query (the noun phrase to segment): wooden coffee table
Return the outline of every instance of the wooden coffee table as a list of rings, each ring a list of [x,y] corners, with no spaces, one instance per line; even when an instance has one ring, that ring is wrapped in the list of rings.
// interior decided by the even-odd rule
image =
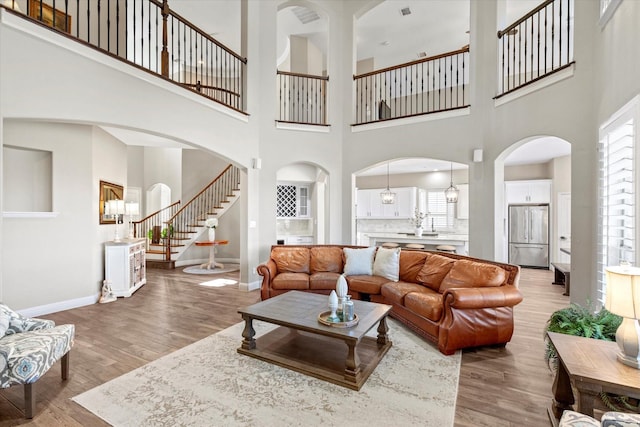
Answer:
[[[392,344],[388,336],[387,316],[392,306],[354,300],[354,309],[359,319],[358,324],[349,328],[339,328],[321,324],[318,320],[318,315],[328,310],[328,296],[296,291],[290,291],[286,293],[238,310],[245,322],[242,345],[237,351],[243,354],[356,390],[361,388]],[[255,319],[281,326],[255,339],[253,323]],[[377,338],[364,335],[369,331],[377,325]]]

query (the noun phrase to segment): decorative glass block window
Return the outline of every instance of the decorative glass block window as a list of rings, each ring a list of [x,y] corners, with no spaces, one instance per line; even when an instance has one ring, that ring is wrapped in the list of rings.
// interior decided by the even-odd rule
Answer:
[[[622,262],[628,262],[638,266],[638,253],[636,249],[638,218],[634,215],[637,196],[636,179],[638,172],[636,167],[637,147],[637,126],[640,119],[638,96],[604,124],[600,129],[599,160],[599,188],[598,257],[597,263],[598,291],[597,300],[603,304],[606,291],[605,268],[609,266],[618,266]]]

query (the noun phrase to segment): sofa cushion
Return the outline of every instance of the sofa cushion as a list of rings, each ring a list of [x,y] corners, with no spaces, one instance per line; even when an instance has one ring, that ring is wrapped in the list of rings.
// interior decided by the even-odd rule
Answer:
[[[412,283],[418,283],[417,276],[421,270],[429,253],[424,251],[401,251],[399,262],[400,269],[399,274],[399,280]]]
[[[346,276],[353,275],[373,275],[373,265],[376,248],[374,245],[374,247],[362,248],[363,249],[347,248],[343,249],[345,257],[344,273]]]
[[[337,280],[340,276],[340,273],[328,272],[318,272],[310,275],[309,280],[309,289],[332,290],[336,289]]]
[[[439,291],[443,280],[450,271],[456,260],[448,257],[436,254],[428,254],[423,266],[416,278],[416,281],[422,283],[437,292]]]
[[[310,273],[309,264],[310,257],[308,248],[296,247],[289,247],[283,246],[273,248],[271,252],[271,258],[276,264],[279,273],[287,272],[294,273]]]
[[[415,313],[432,321],[436,322],[440,321],[443,313],[443,295],[437,292],[427,289],[427,292],[411,292],[404,296],[404,306]]]
[[[493,287],[500,286],[505,283],[507,276],[505,270],[495,265],[479,262],[461,259],[462,260],[456,260],[453,266],[442,282],[439,292],[444,293],[447,289],[454,288]]]
[[[309,289],[309,275],[305,273],[279,273],[272,281],[272,288],[279,290],[305,290]]]
[[[390,249],[380,247],[375,253],[373,268],[373,275],[384,277],[392,281],[397,282],[399,278],[399,259],[401,248],[396,248]]]
[[[432,292],[431,290],[422,285],[400,281],[401,282],[391,282],[384,284],[381,288],[381,293],[389,303],[393,303],[401,305],[404,305],[404,299],[405,295],[411,292]]]
[[[343,251],[341,247],[314,247],[310,249],[310,273],[323,272],[341,273],[343,268]]]
[[[388,279],[380,276],[362,275],[357,275],[355,276],[346,276],[350,292],[351,290],[356,291],[360,293],[369,294],[380,294],[380,290],[382,285],[386,283],[390,283]]]

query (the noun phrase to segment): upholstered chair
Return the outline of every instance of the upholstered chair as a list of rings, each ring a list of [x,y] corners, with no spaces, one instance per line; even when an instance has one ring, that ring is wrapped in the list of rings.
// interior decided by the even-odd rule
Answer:
[[[0,302],[0,388],[6,388],[16,384],[24,385],[25,403],[25,418],[33,418],[36,406],[35,389],[35,382],[43,376],[56,361],[62,359],[62,379],[67,380],[69,368],[69,352],[73,344],[75,330],[74,325],[67,325],[55,326],[54,321],[24,317]]]
[[[600,421],[598,421],[590,416],[569,410],[565,410],[561,418],[559,425],[561,427],[640,427],[640,414],[631,414],[619,412],[607,412],[603,414]]]

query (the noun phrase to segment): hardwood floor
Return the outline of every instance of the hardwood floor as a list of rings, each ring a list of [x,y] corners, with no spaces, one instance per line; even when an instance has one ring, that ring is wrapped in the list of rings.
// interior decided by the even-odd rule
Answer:
[[[23,387],[15,386],[0,391],[0,426],[22,425],[41,426],[100,426],[108,425],[69,399],[74,396],[112,379],[240,321],[236,308],[259,301],[259,292],[239,292],[236,286],[206,287],[198,283],[222,277],[237,280],[237,274],[210,276],[184,274],[179,270],[162,270],[148,269],[148,283],[131,297],[107,304],[98,304],[45,316],[59,323],[75,323],[76,339],[71,355],[70,379],[64,383],[60,379],[60,367],[57,363],[36,385],[37,406],[36,417],[32,420],[23,419]],[[484,348],[463,353],[455,422],[455,426],[548,426],[546,407],[550,403],[552,376],[544,363],[543,327],[548,317],[554,310],[568,305],[568,297],[562,295],[562,288],[552,284],[552,273],[544,270],[523,270],[520,285],[525,298],[515,311],[516,326],[513,340],[504,348]]]

